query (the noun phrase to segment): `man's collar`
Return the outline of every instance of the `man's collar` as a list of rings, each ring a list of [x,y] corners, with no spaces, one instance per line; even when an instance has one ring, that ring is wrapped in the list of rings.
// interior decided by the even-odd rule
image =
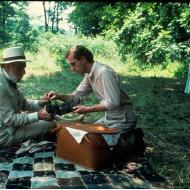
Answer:
[[[91,78],[92,77],[97,63],[95,60],[94,62],[91,69],[90,73],[87,75]]]

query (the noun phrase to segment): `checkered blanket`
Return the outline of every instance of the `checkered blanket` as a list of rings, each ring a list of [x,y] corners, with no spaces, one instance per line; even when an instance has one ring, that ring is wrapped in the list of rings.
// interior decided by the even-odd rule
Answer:
[[[129,162],[119,162],[113,165],[113,167],[111,168],[99,171],[95,171],[78,166],[59,158],[55,154],[55,147],[50,147],[50,148],[33,153],[24,153],[16,156],[15,152],[19,149],[12,147],[0,150],[0,188],[7,189],[23,189],[38,188],[42,189],[44,188],[48,189],[52,188],[54,189],[58,188],[65,189],[78,189],[89,188],[98,189],[96,188],[105,189],[113,189],[138,188],[166,188],[166,180],[162,177],[156,174],[152,169],[149,163],[145,158],[140,158]]]

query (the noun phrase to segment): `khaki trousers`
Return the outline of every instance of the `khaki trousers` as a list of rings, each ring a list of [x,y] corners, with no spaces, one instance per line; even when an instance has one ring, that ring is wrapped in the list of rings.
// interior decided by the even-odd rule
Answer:
[[[49,133],[50,133],[51,129],[52,129],[56,126],[56,122],[54,121],[50,121],[52,122],[47,121],[39,120],[41,121],[32,124],[19,127],[14,131],[13,135],[11,135],[9,139],[6,140],[8,141],[3,144],[3,147],[7,146],[23,144],[21,143],[30,139],[38,139],[36,138],[41,137]]]

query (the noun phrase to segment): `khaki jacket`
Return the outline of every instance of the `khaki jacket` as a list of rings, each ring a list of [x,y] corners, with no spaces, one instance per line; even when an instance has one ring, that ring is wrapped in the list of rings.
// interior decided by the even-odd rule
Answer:
[[[34,119],[33,120],[29,119],[29,113],[28,113],[24,111],[34,112],[39,110],[40,106],[38,105],[38,101],[32,100],[28,100],[22,95],[18,89],[17,85],[8,80],[5,75],[1,67],[0,69],[0,144],[6,142],[6,138],[10,138],[10,136],[14,134],[14,133],[20,125],[21,126],[25,125],[38,121],[38,118]]]

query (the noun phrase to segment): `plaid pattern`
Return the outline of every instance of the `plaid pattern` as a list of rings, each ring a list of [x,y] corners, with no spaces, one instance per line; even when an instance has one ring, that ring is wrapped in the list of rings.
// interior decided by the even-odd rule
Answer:
[[[97,189],[97,188],[104,189],[115,189],[122,188],[120,189],[131,188],[167,188],[167,184],[165,179],[154,172],[149,164],[149,162],[144,158],[131,162],[119,162],[111,168],[99,171],[95,171],[78,166],[59,158],[55,156],[55,151],[53,146],[47,150],[45,150],[31,154],[27,153],[20,155],[16,155],[15,152],[18,149],[11,147],[13,148],[7,148],[0,151],[0,188],[7,189],[25,189],[38,188],[42,189],[44,188],[48,189],[52,188],[55,189],[59,188],[64,189],[86,189],[90,188]]]

